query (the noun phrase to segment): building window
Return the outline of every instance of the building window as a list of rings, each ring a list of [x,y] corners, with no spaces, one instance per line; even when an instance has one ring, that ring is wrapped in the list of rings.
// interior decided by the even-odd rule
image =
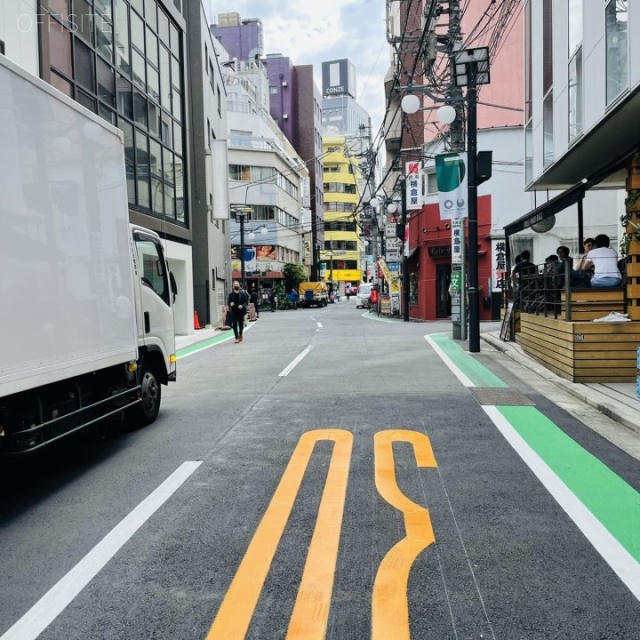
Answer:
[[[576,51],[581,45],[583,40],[583,4],[584,0],[568,0],[568,54],[570,59]]]
[[[533,179],[533,140],[532,123],[530,120],[526,126],[524,131],[525,137],[524,143],[525,153],[525,184],[529,184]]]
[[[93,21],[95,15],[92,8],[86,0],[74,0],[74,13],[69,15],[71,27],[72,31],[84,39],[88,43],[94,45],[93,32]]]
[[[49,16],[49,46],[50,62],[52,67],[69,78],[73,77],[71,46],[71,33],[66,29],[51,16]]]
[[[607,80],[606,91],[607,105],[614,101],[622,91],[628,87],[628,25],[627,0],[610,0],[606,6],[606,76]]]
[[[543,163],[545,167],[549,165],[553,161],[554,157],[553,123],[553,91],[551,90],[544,99],[543,106]]]
[[[532,117],[532,37],[531,14],[531,1],[528,1],[525,6],[524,13],[524,76],[525,122],[528,122]]]
[[[427,171],[425,175],[426,181],[426,194],[437,194],[438,192],[436,171]]]
[[[57,14],[62,20],[67,20],[70,12],[70,0],[49,0],[49,8],[50,12]]]
[[[569,62],[569,140],[570,142],[582,133],[583,127],[583,86],[582,79],[583,75],[582,70],[582,47],[579,47]]]
[[[553,0],[543,0],[543,94],[546,94],[551,88],[553,84],[553,23],[552,18]]]
[[[569,0],[568,5],[568,54],[569,58],[568,73],[569,143],[582,133],[583,125],[583,81],[582,58],[583,22],[583,0]]]
[[[128,23],[129,17],[128,6],[124,0],[115,0],[115,62],[120,71],[127,75],[131,75],[129,37]]]

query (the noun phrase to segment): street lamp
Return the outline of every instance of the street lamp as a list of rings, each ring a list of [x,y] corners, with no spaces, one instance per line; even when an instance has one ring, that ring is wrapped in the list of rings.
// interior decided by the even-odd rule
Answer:
[[[478,212],[477,189],[478,185],[477,162],[477,85],[490,83],[489,66],[489,51],[487,46],[473,49],[462,50],[454,53],[454,70],[455,80],[458,87],[467,87],[466,97],[467,101],[468,206],[469,278],[468,294],[469,312],[469,352],[480,352],[479,295],[478,266]]]
[[[466,99],[467,107],[468,225],[469,262],[468,287],[469,319],[469,352],[480,352],[479,305],[478,261],[478,223],[477,190],[478,185],[490,176],[490,172],[478,179],[477,126],[477,85],[490,83],[489,64],[489,51],[487,46],[471,49],[461,50],[453,53],[453,68],[456,87],[467,87]],[[417,96],[409,94],[404,96],[401,102],[401,109],[408,114],[416,113],[420,108],[420,100]],[[438,117],[443,124],[450,124],[455,120],[456,110],[450,105],[444,105],[438,109]],[[417,86],[408,86],[404,90],[424,93],[435,102],[454,102],[454,100],[435,96],[427,87]],[[462,316],[461,321],[464,327],[465,320]]]
[[[244,243],[244,228],[245,220],[248,216],[248,212],[244,212],[236,211],[235,216],[236,219],[239,219],[240,227],[240,251],[241,273],[241,284],[243,291],[245,288],[245,266]]]

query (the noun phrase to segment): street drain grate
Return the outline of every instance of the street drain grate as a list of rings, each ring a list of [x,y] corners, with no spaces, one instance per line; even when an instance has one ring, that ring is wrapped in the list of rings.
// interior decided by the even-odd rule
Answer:
[[[497,405],[520,406],[534,405],[535,403],[519,391],[509,388],[471,388],[470,390],[481,405]]]

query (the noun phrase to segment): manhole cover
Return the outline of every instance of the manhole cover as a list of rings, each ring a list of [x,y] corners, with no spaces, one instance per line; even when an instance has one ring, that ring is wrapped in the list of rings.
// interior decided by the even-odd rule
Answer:
[[[481,405],[512,405],[519,406],[534,405],[535,403],[519,391],[509,388],[470,388],[471,391]]]

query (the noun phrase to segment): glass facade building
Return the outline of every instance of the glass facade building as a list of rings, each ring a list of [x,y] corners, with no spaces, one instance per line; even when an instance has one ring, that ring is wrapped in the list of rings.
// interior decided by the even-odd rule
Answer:
[[[187,224],[185,200],[185,106],[183,44],[183,31],[159,0],[50,0],[42,9],[40,21],[41,59],[41,75],[58,89],[120,129],[124,133],[129,206],[132,210],[182,226]]]

